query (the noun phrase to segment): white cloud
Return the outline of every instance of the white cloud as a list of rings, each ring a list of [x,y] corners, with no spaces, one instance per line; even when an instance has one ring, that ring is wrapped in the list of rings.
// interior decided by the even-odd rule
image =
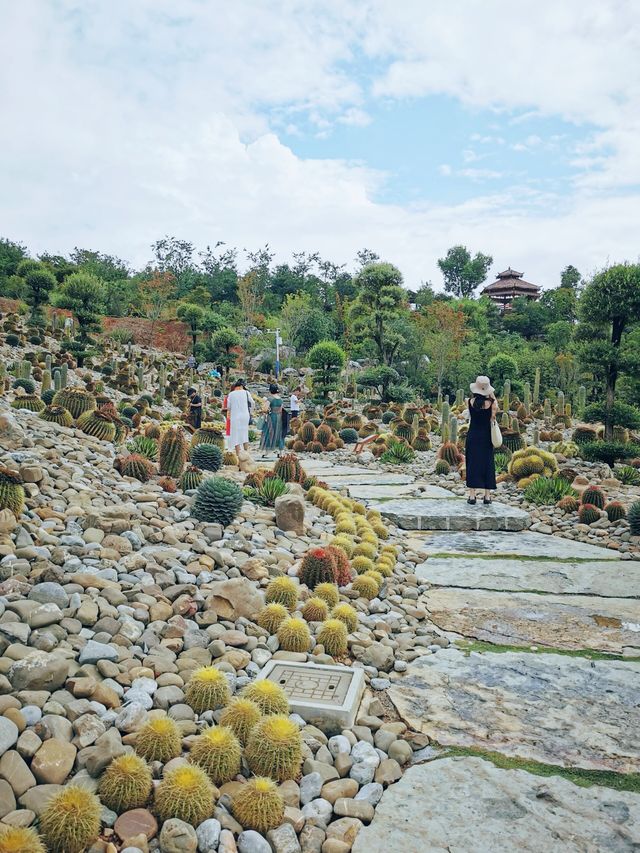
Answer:
[[[560,268],[573,262],[585,273],[607,261],[636,255],[640,194],[631,187],[640,181],[637,119],[640,83],[630,70],[637,67],[638,31],[632,3],[625,0],[539,0],[507,5],[499,0],[451,2],[411,0],[325,0],[321,15],[312,0],[248,0],[240,4],[138,0],[134,3],[69,0],[31,0],[5,6],[1,36],[0,102],[5,123],[0,140],[0,234],[25,241],[34,250],[69,251],[75,244],[117,253],[139,264],[147,260],[150,242],[168,232],[203,245],[221,239],[244,248],[270,243],[283,258],[296,249],[318,250],[338,262],[350,262],[359,248],[367,245],[401,266],[410,287],[427,277],[440,282],[435,260],[458,241],[494,255],[497,269],[512,264],[543,285],[556,284]],[[303,160],[282,143],[275,132],[280,126],[293,134],[309,123],[318,134],[329,134],[335,122],[364,126],[369,119],[367,81],[354,64],[362,51],[375,69],[374,95],[383,99],[446,93],[474,107],[563,117],[601,127],[574,160],[583,171],[569,191],[532,191],[522,184],[491,196],[481,188],[460,204],[384,204],[376,201],[387,177],[361,163],[335,159]],[[498,171],[468,168],[459,174],[472,182],[494,178]],[[504,145],[503,137],[472,139],[480,144]],[[434,166],[443,175],[455,174],[452,165]]]

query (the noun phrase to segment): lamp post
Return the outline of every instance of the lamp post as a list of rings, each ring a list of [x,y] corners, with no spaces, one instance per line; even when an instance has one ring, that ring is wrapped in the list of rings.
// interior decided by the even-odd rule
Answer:
[[[282,340],[280,336],[280,330],[278,327],[275,331],[276,357],[275,364],[275,373],[276,379],[279,379],[280,373],[280,345],[282,344]]]

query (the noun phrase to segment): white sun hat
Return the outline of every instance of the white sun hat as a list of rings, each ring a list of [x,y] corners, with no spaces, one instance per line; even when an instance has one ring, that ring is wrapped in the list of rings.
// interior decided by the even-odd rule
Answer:
[[[477,395],[488,396],[494,393],[495,389],[491,386],[489,378],[486,376],[481,375],[476,378],[475,382],[470,384],[470,390],[472,394]]]

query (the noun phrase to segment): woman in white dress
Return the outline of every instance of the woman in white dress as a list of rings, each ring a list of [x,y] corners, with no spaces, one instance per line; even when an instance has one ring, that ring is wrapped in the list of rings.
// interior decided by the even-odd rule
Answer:
[[[249,444],[249,426],[253,405],[253,399],[244,386],[244,380],[236,380],[227,398],[227,409],[230,425],[229,447],[233,447],[237,456],[241,449],[248,450]]]

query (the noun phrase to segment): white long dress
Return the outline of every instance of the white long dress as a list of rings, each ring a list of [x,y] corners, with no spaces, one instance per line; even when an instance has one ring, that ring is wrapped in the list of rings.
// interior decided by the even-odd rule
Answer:
[[[228,393],[227,404],[227,408],[230,421],[230,426],[229,447],[241,446],[249,441],[248,437],[250,413],[249,406],[253,407],[253,401],[249,393],[243,389],[238,389]]]

